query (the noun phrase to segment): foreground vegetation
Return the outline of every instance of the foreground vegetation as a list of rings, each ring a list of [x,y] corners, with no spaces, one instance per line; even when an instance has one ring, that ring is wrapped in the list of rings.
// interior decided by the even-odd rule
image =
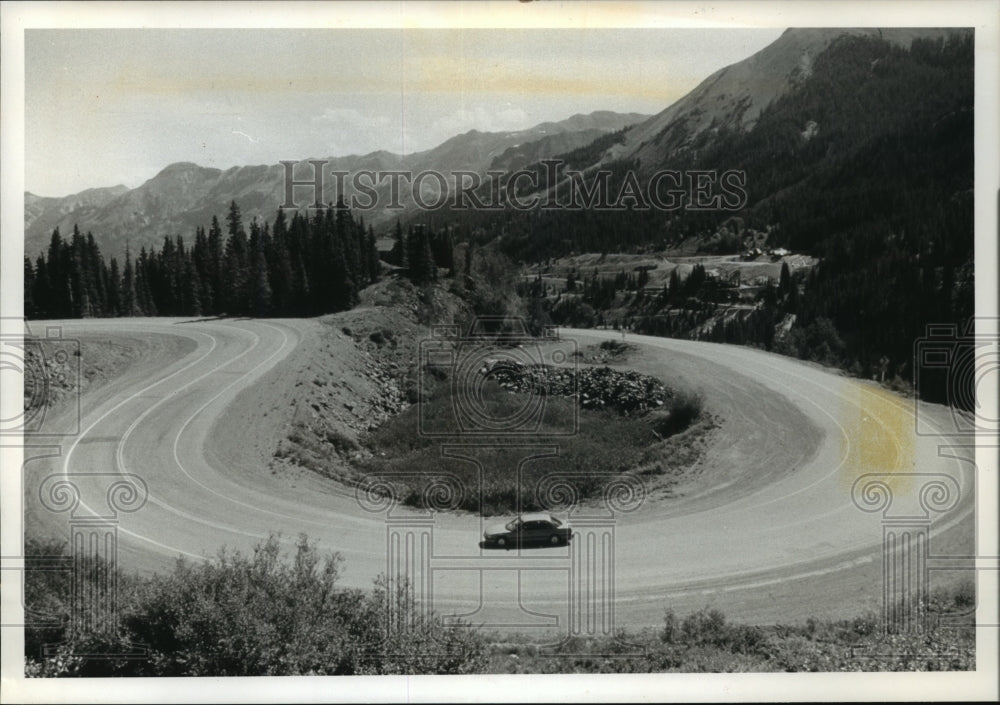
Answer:
[[[661,628],[632,632],[622,630],[614,639],[569,638],[554,646],[544,646],[538,639],[509,640],[491,646],[487,671],[498,673],[792,672],[975,670],[974,584],[970,581],[934,593],[925,608],[927,630],[920,634],[884,634],[878,615],[870,614],[843,620],[807,620],[806,624],[759,626],[730,623],[719,609],[703,609],[682,617],[667,608]]]
[[[223,550],[216,561],[194,565],[180,560],[171,574],[144,578],[119,574],[118,623],[114,629],[95,627],[89,613],[70,619],[71,588],[69,571],[27,570],[26,611],[58,617],[55,625],[25,629],[26,673],[30,676],[157,676],[338,675],[478,672],[484,667],[485,639],[462,623],[445,628],[435,616],[418,611],[406,586],[390,584],[380,577],[370,591],[343,589],[337,585],[341,562],[337,553],[324,557],[301,535],[290,560],[280,554],[278,538],[273,536],[248,555]],[[52,558],[65,555],[65,545],[57,541],[27,542],[27,556]],[[106,566],[90,565],[85,589],[100,595],[100,580]],[[135,658],[89,657],[80,654],[126,654],[145,648],[145,654]],[[55,646],[56,652],[45,655],[46,644]]]
[[[878,618],[872,614],[840,621],[809,620],[804,624],[761,627],[729,623],[720,611],[706,609],[682,617],[667,608],[660,628],[618,633],[614,639],[572,638],[551,646],[538,639],[492,634],[458,620],[445,624],[434,614],[421,612],[405,586],[391,586],[381,577],[369,591],[338,588],[340,560],[335,554],[323,559],[305,537],[300,537],[290,557],[281,555],[278,538],[272,536],[249,555],[223,551],[215,562],[193,565],[180,561],[171,574],[142,578],[119,573],[118,627],[106,630],[94,626],[91,613],[70,618],[71,588],[69,571],[52,571],[52,559],[66,556],[61,541],[27,541],[26,611],[55,618],[49,626],[25,629],[26,674],[30,677],[304,675],[657,672],[959,670],[975,669],[974,587],[971,582],[934,592],[925,607],[926,633],[882,636]],[[90,564],[83,589],[96,591],[106,565]],[[113,656],[138,652],[137,658]]]

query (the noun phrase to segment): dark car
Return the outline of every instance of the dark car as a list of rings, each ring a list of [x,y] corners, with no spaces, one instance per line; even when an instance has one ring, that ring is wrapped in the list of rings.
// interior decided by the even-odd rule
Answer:
[[[522,515],[505,524],[497,524],[489,526],[484,533],[485,545],[507,548],[511,546],[533,543],[542,543],[550,545],[560,545],[565,544],[572,538],[572,530],[568,521],[563,521],[547,513],[531,513]]]

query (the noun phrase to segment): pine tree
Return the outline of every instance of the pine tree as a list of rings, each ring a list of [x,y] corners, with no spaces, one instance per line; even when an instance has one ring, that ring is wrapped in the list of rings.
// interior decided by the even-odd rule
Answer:
[[[356,291],[349,267],[349,263],[344,246],[344,238],[340,237],[341,229],[340,220],[342,211],[338,209],[335,216],[332,208],[327,211],[326,225],[327,233],[325,241],[329,262],[330,289],[328,298],[321,302],[321,312],[345,310],[353,306],[356,300]]]
[[[155,316],[159,315],[157,307],[151,289],[151,280],[155,281],[157,274],[155,264],[155,259],[149,256],[143,246],[136,264],[135,287],[139,308],[144,316]]]
[[[454,272],[454,241],[449,230],[444,230],[433,234],[431,244],[433,259],[437,267],[448,269],[448,276],[453,276]]]
[[[227,218],[228,234],[225,249],[222,291],[228,314],[243,314],[249,312],[252,306],[250,299],[250,274],[247,236],[242,224],[241,212],[236,202],[232,200]]]
[[[197,268],[192,258],[186,258],[182,266],[181,285],[182,299],[180,308],[182,315],[191,316],[197,316],[202,315],[202,292],[203,288]]]
[[[217,217],[213,215],[207,239],[209,268],[210,268],[209,287],[213,307],[210,313],[219,314],[224,313],[227,303],[227,298],[224,288],[224,274],[223,276],[225,246],[221,227]]]
[[[369,224],[367,232],[367,243],[366,241],[368,276],[369,282],[376,282],[381,271],[381,266],[374,229]]]
[[[292,313],[292,292],[293,280],[287,223],[282,209],[278,209],[274,224],[270,252],[268,257],[269,275],[274,311],[280,315],[288,315]]]
[[[270,313],[272,304],[272,292],[268,277],[268,266],[265,251],[267,244],[264,234],[255,219],[251,224],[250,248],[251,246],[250,292],[249,301],[252,313],[257,316],[265,316]]]
[[[54,316],[51,288],[48,272],[48,268],[44,254],[40,254],[36,260],[34,275],[34,284],[33,299],[37,312],[38,317],[43,318],[49,318]]]
[[[208,240],[205,230],[201,227],[196,227],[195,241],[192,253],[192,258],[200,284],[199,301],[203,313],[215,313],[214,294],[212,287],[212,264]]]
[[[426,226],[420,225],[415,228],[410,235],[407,242],[409,278],[416,284],[420,285],[428,283],[436,279],[437,272],[432,254]]]
[[[117,259],[112,256],[108,279],[108,315],[113,316],[118,316],[122,315],[121,285],[121,276]]]
[[[787,262],[783,262],[780,273],[778,291],[778,295],[780,299],[784,300],[789,294],[791,286],[791,277],[789,268]]]
[[[35,288],[36,284],[35,279],[35,270],[29,258],[25,255],[23,269],[23,307],[25,318],[34,318],[38,317],[38,311],[34,299]]]
[[[296,211],[289,226],[288,241],[289,254],[292,277],[289,296],[293,313],[300,315],[306,315],[309,310],[311,297],[311,290],[315,283],[310,278],[310,270],[307,263],[311,261],[309,257],[310,245],[312,238],[309,221]]]
[[[71,268],[72,314],[77,317],[92,317],[94,313],[91,304],[89,278],[86,268],[85,253],[85,244],[83,236],[75,224],[71,244]]]
[[[406,242],[400,221],[397,219],[393,232],[393,246],[387,258],[390,263],[402,267],[406,266],[407,249]]]
[[[349,211],[342,197],[339,197],[335,208],[335,221],[333,237],[337,240],[343,253],[347,277],[351,282],[351,287],[356,287],[360,280],[360,261],[354,224]]]
[[[63,318],[73,315],[71,308],[72,295],[69,269],[67,260],[68,248],[61,238],[59,228],[55,227],[50,240],[47,260],[49,285],[49,306],[47,315],[57,318]]]
[[[143,315],[136,288],[135,274],[130,253],[129,245],[126,243],[126,256],[123,276],[122,295],[122,315],[130,317]]]

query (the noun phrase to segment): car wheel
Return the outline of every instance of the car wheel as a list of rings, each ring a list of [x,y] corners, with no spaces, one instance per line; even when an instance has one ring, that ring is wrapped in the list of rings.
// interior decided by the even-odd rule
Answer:
[[[555,546],[556,545],[558,545],[562,543],[562,539],[557,535],[552,535],[550,539],[550,543]]]
[[[504,538],[499,538],[497,541],[497,546],[503,548],[507,547],[506,546],[506,539]]]

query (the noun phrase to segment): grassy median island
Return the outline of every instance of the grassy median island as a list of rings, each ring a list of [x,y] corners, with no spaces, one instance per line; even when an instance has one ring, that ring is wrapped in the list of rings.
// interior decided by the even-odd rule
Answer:
[[[489,515],[549,509],[570,502],[593,500],[602,497],[609,485],[625,473],[656,474],[663,471],[678,453],[676,437],[702,421],[702,401],[700,396],[668,390],[659,380],[635,372],[601,367],[564,368],[524,365],[496,365],[469,391],[444,372],[424,376],[414,404],[362,439],[372,455],[358,466],[364,475],[386,478],[406,504],[426,508],[436,483],[445,475],[459,479],[460,490],[450,505],[457,509]],[[459,416],[471,408],[489,419],[517,419],[520,413],[537,420],[528,433],[501,433],[472,436],[464,433]],[[442,456],[442,446],[461,443],[480,447],[462,452],[475,458],[479,463]],[[538,454],[526,462],[525,444],[558,445],[558,456]],[[560,476],[561,491],[556,496],[546,492],[544,480]],[[680,445],[696,445],[697,432]]]

